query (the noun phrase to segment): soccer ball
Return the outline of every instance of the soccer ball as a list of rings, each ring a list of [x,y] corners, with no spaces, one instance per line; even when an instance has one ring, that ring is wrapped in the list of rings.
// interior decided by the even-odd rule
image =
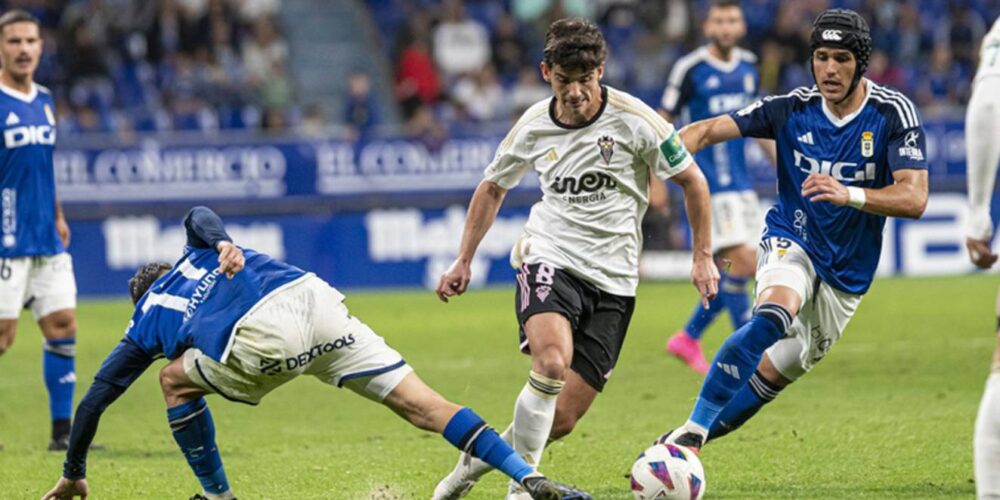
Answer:
[[[705,477],[703,467],[696,454],[686,447],[669,444],[655,444],[640,455],[634,463],[631,472],[631,488],[635,500],[669,499],[700,500],[705,493]]]

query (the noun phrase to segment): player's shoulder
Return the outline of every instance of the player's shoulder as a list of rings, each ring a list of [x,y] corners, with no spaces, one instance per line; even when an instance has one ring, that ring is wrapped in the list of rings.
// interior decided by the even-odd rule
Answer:
[[[508,148],[516,142],[524,139],[529,133],[542,127],[548,115],[552,98],[548,97],[535,103],[525,110],[511,128],[497,149],[504,150]]]
[[[736,59],[743,63],[746,63],[752,65],[756,65],[758,62],[758,57],[752,51],[739,47],[734,47],[734,55]]]
[[[898,90],[889,86],[877,84],[867,79],[869,89],[869,102],[883,115],[895,122],[899,123],[902,128],[907,129],[919,126],[921,122],[915,104],[904,94]]]
[[[669,79],[672,84],[677,85],[696,67],[707,62],[709,56],[706,46],[701,46],[677,59],[672,66]]]
[[[658,135],[667,135],[671,126],[667,121],[642,100],[626,92],[607,86],[607,105],[606,112],[630,125],[630,128],[641,127],[647,127]]]

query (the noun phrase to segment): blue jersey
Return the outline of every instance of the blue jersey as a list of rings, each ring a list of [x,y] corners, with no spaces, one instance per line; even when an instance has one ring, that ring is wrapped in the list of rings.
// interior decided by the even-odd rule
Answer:
[[[239,320],[267,295],[306,275],[305,271],[244,247],[245,267],[230,280],[218,271],[219,263],[215,244],[219,241],[228,240],[216,215],[206,208],[199,207],[191,211],[185,222],[188,232],[188,242],[184,254],[172,269],[154,283],[138,302],[126,332],[126,337],[151,356],[163,356],[173,360],[190,347],[199,348],[205,355],[224,363],[232,341],[234,328]],[[211,237],[212,231],[219,236]]]
[[[0,150],[0,247],[0,257],[52,255],[66,251],[55,229],[56,204],[53,165],[53,152],[56,138],[54,101],[48,89],[34,83],[28,95],[0,84],[0,118],[3,122],[3,146]]]
[[[845,185],[877,189],[894,184],[893,172],[902,169],[926,169],[925,136],[919,116],[913,103],[899,92],[864,79],[867,85],[867,94],[861,108],[853,114],[838,119],[830,113],[816,87],[801,87],[785,95],[765,98],[731,114],[743,136],[774,139],[777,147],[778,203],[767,213],[764,237],[784,237],[795,241],[807,252],[820,278],[839,290],[854,294],[866,293],[874,276],[880,255],[885,217],[848,207],[836,206],[827,202],[811,202],[801,196],[801,185],[811,172],[831,175]]]
[[[730,62],[721,61],[710,55],[707,47],[702,47],[678,60],[671,71],[660,105],[672,116],[687,122],[699,121],[741,109],[756,99],[759,80],[759,75],[756,68],[756,56],[750,52],[739,48],[733,48]],[[695,160],[705,175],[711,193],[752,190],[752,182],[747,173],[743,140],[735,140],[711,146],[695,154]]]

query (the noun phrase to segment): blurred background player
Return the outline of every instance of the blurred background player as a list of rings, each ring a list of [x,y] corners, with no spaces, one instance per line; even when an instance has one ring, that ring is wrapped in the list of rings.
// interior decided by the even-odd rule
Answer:
[[[966,145],[968,165],[968,190],[970,209],[967,246],[972,262],[980,268],[989,269],[999,258],[993,252],[990,245],[994,230],[990,210],[997,169],[1000,164],[1000,17],[981,43],[979,66],[973,82],[973,89],[966,115]],[[974,454],[977,496],[981,499],[1000,499],[1000,336],[976,421],[974,440]],[[998,295],[997,309],[998,331],[1000,335],[1000,295]]]
[[[694,371],[704,374],[709,369],[699,342],[703,332],[724,309],[728,311],[734,330],[750,319],[750,303],[746,285],[753,275],[755,264],[755,245],[761,230],[757,196],[746,168],[744,156],[744,140],[739,139],[714,145],[695,154],[695,158],[705,175],[711,192],[712,218],[712,248],[716,257],[722,260],[719,292],[706,309],[697,303],[687,324],[669,339],[666,346],[667,351],[684,362]],[[739,0],[717,0],[711,3],[703,24],[703,33],[709,43],[680,58],[674,65],[662,98],[660,113],[669,121],[695,122],[740,109],[752,102],[758,96],[759,80],[756,55],[736,45],[747,32]],[[773,163],[774,159],[773,141],[762,140],[762,145]],[[653,182],[650,189],[665,192],[664,183]],[[663,201],[667,197],[652,193],[650,199]]]
[[[65,450],[68,442],[75,385],[76,289],[72,259],[66,251],[70,241],[70,232],[56,195],[53,165],[53,151],[56,139],[55,103],[48,89],[35,83],[33,79],[42,51],[39,20],[23,10],[12,10],[0,16],[0,120],[4,121],[3,147],[0,151],[0,216],[3,220],[0,238],[0,355],[9,349],[15,338],[18,318],[23,307],[29,307],[43,334],[43,375],[48,392],[52,425],[49,450]]]
[[[650,179],[671,180],[683,189],[693,236],[692,281],[705,301],[715,297],[718,275],[710,253],[710,212],[707,183],[671,125],[635,97],[601,84],[607,51],[600,28],[584,19],[561,19],[549,26],[541,70],[554,95],[531,106],[505,137],[470,202],[457,259],[441,277],[437,292],[442,301],[465,292],[471,278],[471,264],[480,243],[494,221],[508,190],[515,188],[530,169],[539,172],[543,199],[533,206],[523,232],[511,253],[511,264],[519,270],[515,301],[522,352],[532,355],[531,372],[515,402],[513,423],[503,434],[530,465],[539,465],[545,445],[570,433],[604,387],[617,362],[635,306],[641,240],[640,223],[648,205],[647,196]],[[489,467],[462,454],[453,472],[438,483],[434,500],[462,498]],[[511,483],[507,499],[526,498],[516,483]]]
[[[710,438],[717,438],[741,426],[786,386],[807,373],[836,344],[873,281],[881,251],[886,217],[920,218],[927,204],[928,188],[924,131],[915,107],[904,95],[863,78],[873,44],[867,22],[853,10],[831,9],[820,14],[813,23],[811,39],[811,66],[816,86],[799,88],[788,94],[760,100],[736,112],[689,125],[680,131],[687,147],[693,151],[742,136],[775,139],[778,153],[778,203],[768,211],[758,261],[755,310],[751,320],[727,338],[716,355],[687,423],[663,436],[661,440],[698,449]]]
[[[160,370],[159,378],[173,436],[205,491],[192,499],[234,499],[216,443],[214,422],[203,395],[216,393],[229,400],[256,406],[267,393],[302,374],[313,375],[327,384],[343,387],[385,405],[418,428],[439,433],[455,446],[495,465],[524,487],[532,500],[591,499],[589,495],[550,481],[526,463],[473,410],[452,404],[423,383],[398,353],[366,325],[348,313],[343,294],[313,274],[263,254],[234,245],[220,218],[207,207],[194,207],[184,219],[188,239],[184,254],[174,265],[153,262],[139,269],[129,284],[135,309],[123,339],[105,360],[78,409],[62,477],[44,499],[70,499],[78,495],[87,497],[86,466],[87,450],[103,413],[157,359],[165,357],[171,361]]]

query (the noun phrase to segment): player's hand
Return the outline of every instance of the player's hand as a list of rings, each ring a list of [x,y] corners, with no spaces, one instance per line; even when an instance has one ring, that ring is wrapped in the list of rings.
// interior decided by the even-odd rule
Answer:
[[[838,206],[846,206],[849,201],[849,195],[847,187],[829,175],[812,173],[803,181],[801,195],[813,202],[826,201]]]
[[[218,270],[226,274],[227,278],[231,279],[244,268],[245,260],[244,254],[240,248],[228,241],[222,241],[215,246],[219,253],[219,266]]]
[[[692,282],[697,289],[701,298],[702,305],[705,309],[709,309],[709,302],[715,298],[718,292],[718,285],[720,278],[720,274],[712,257],[695,257],[691,272],[691,278]]]
[[[57,217],[55,221],[55,227],[59,238],[63,244],[65,248],[69,247],[71,236],[71,232],[69,226],[64,217]]]
[[[465,292],[471,279],[471,265],[469,261],[465,261],[461,259],[457,259],[440,278],[436,291],[437,295],[441,301],[447,303],[449,297],[460,295]]]
[[[970,238],[966,238],[966,246],[971,260],[973,264],[982,269],[990,269],[998,259],[998,255],[993,253],[988,241],[977,240]]]
[[[54,487],[42,497],[42,500],[71,500],[76,497],[86,499],[89,493],[89,489],[87,484],[86,479],[70,480],[62,476]]]

